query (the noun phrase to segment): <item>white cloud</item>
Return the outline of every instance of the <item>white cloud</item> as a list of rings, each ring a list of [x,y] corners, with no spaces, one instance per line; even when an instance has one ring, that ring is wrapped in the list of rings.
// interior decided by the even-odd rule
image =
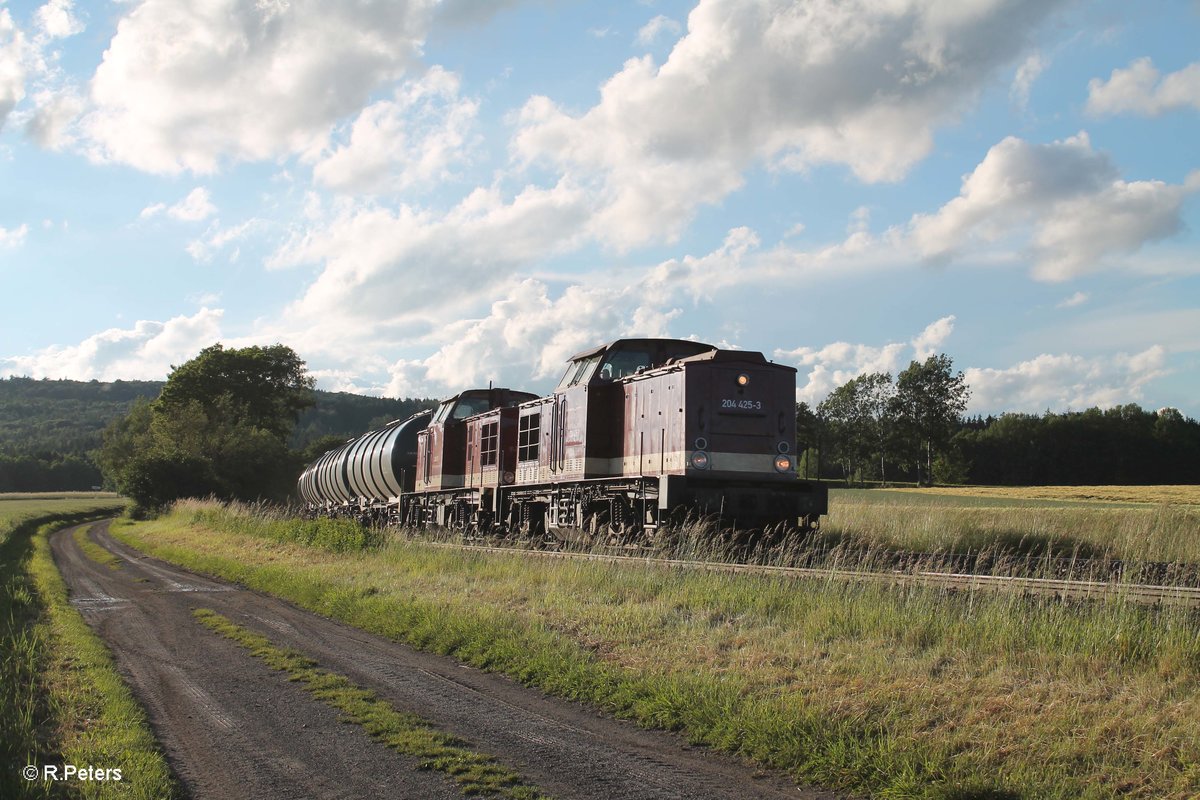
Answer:
[[[38,28],[43,35],[51,39],[64,38],[72,36],[82,32],[85,27],[82,21],[73,14],[74,6],[73,0],[51,0],[36,11],[34,19]]]
[[[25,96],[25,62],[27,46],[23,34],[16,26],[8,9],[0,6],[0,128],[2,128],[8,116],[13,109]]]
[[[844,163],[865,181],[898,180],[931,150],[934,126],[953,120],[970,103],[995,70],[1019,55],[1032,31],[1057,3],[1017,0],[972,4],[834,2],[795,3],[788,0],[702,0],[689,16],[687,32],[660,67],[649,57],[632,59],[602,87],[600,103],[581,115],[572,115],[545,97],[533,97],[522,109],[512,150],[521,163],[548,161],[605,200],[590,227],[596,237],[622,248],[677,235],[699,205],[714,203],[743,184],[743,172],[757,162],[776,169],[803,170],[820,163]]]
[[[1193,63],[1175,72],[1161,76],[1149,57],[1134,60],[1126,69],[1114,69],[1106,82],[1098,78],[1090,80],[1087,112],[1096,115],[1108,115],[1126,113],[1156,116],[1168,111],[1189,107],[1200,109],[1200,62]]]
[[[1024,244],[1033,263],[1033,276],[1039,280],[1060,281],[1109,266],[1113,259],[1134,253],[1147,243],[1166,238],[1182,229],[1181,208],[1186,195],[1200,188],[1200,172],[1194,173],[1182,186],[1156,181],[1123,182],[1109,156],[1093,150],[1085,132],[1063,141],[1038,146],[1011,136],[991,148],[982,162],[963,180],[961,192],[934,214],[913,216],[909,226],[910,240],[924,258],[945,262],[974,247],[977,251],[995,243],[1012,250]]]
[[[891,342],[880,346],[842,342],[835,342],[819,348],[801,347],[792,350],[778,349],[773,353],[775,358],[797,366],[801,374],[799,378],[803,384],[797,391],[797,399],[815,406],[837,387],[858,376],[877,372],[896,373],[907,360],[923,360],[936,352],[953,331],[955,317],[951,315],[931,323],[909,342]]]
[[[28,232],[28,224],[24,224],[14,229],[7,229],[0,226],[0,249],[15,249],[23,244]]]
[[[282,324],[299,331],[315,348],[326,349],[369,339],[384,341],[397,330],[441,322],[476,304],[518,271],[578,245],[590,208],[588,196],[566,182],[549,189],[527,187],[507,202],[497,189],[476,189],[449,212],[439,215],[404,204],[395,211],[376,207],[345,206],[331,221],[295,235],[268,263],[275,268],[315,263],[324,265],[321,273],[300,298],[286,310]]]
[[[148,206],[141,211],[139,217],[143,219],[148,219],[163,213],[172,218],[180,221],[191,222],[201,221],[218,212],[217,208],[211,201],[210,191],[205,187],[197,187],[175,205],[168,206],[164,203],[158,203]]]
[[[640,45],[648,46],[653,44],[663,32],[676,37],[682,30],[680,23],[664,15],[657,15],[638,30],[637,41]]]
[[[439,347],[429,358],[392,363],[386,393],[396,396],[434,394],[492,380],[515,387],[546,390],[548,381],[559,377],[569,357],[580,350],[621,337],[670,337],[680,335],[669,328],[682,312],[678,306],[690,298],[694,303],[702,296],[701,289],[738,283],[746,276],[742,264],[758,243],[757,235],[745,227],[731,230],[722,244],[709,254],[669,260],[649,269],[632,269],[619,273],[597,272],[555,291],[544,281],[534,279],[514,280],[501,289],[503,299],[493,302],[486,317],[458,322],[442,328],[426,338]]]
[[[955,315],[949,315],[930,324],[916,337],[911,342],[916,360],[922,361],[939,352],[941,346],[954,330]]]
[[[25,132],[38,146],[52,150],[60,150],[75,143],[78,137],[76,122],[86,107],[85,101],[71,88],[64,88],[55,91],[43,89],[33,95],[34,108],[25,124]]]
[[[407,82],[396,89],[393,99],[377,102],[362,110],[350,128],[349,141],[337,147],[314,164],[314,182],[338,191],[355,192],[387,190],[400,191],[413,185],[445,180],[451,176],[452,167],[467,158],[472,141],[470,134],[478,111],[478,101],[459,97],[460,78],[436,66],[420,78]]]
[[[1015,105],[1023,110],[1027,107],[1032,86],[1048,65],[1046,59],[1039,53],[1033,53],[1020,65],[1015,74],[1013,82],[1010,88],[1010,97]]]
[[[1056,304],[1056,308],[1069,308],[1081,306],[1088,301],[1089,296],[1086,292],[1078,291]]]
[[[209,263],[218,252],[243,239],[251,233],[263,227],[264,221],[257,218],[252,218],[234,226],[224,228],[218,220],[214,220],[202,236],[188,243],[185,249],[194,260],[201,263]],[[229,255],[229,262],[237,261],[241,249],[235,246]]]
[[[835,342],[820,348],[801,347],[793,350],[775,350],[775,358],[789,362],[798,367],[801,374],[798,378],[802,384],[796,394],[798,401],[803,401],[815,406],[838,386],[859,375],[878,372],[895,372],[908,345],[904,343],[893,342],[880,346]]]
[[[700,303],[714,287],[770,279],[745,264],[758,244],[757,235],[745,228],[731,230],[722,245],[709,254],[668,260],[656,266],[594,271],[581,275],[522,278],[513,269],[489,269],[497,264],[508,267],[514,254],[497,253],[495,239],[505,227],[496,220],[472,220],[472,229],[428,230],[406,238],[405,230],[414,222],[383,215],[340,231],[341,241],[373,241],[366,231],[396,229],[399,239],[429,237],[411,257],[442,259],[441,252],[426,252],[433,243],[458,259],[483,260],[476,275],[463,280],[450,280],[448,272],[392,270],[353,278],[341,271],[364,261],[352,254],[338,271],[342,280],[365,280],[370,288],[322,297],[307,297],[290,309],[276,327],[259,333],[288,341],[308,355],[318,355],[339,366],[327,385],[372,387],[368,391],[412,395],[436,395],[488,380],[544,391],[563,368],[565,359],[578,350],[624,335],[671,336],[680,332],[668,330],[686,302]],[[380,362],[372,353],[423,349],[429,356]],[[486,297],[485,313],[468,315]],[[321,246],[337,247],[332,240]]]
[[[1097,405],[1110,406],[1142,399],[1145,384],[1167,373],[1165,348],[1155,344],[1138,353],[1087,357],[1069,354],[1044,354],[1004,369],[969,367],[963,370],[965,382],[972,389],[968,413],[996,413],[1004,411],[1041,412],[1048,408],[1055,410],[1081,409]],[[802,347],[791,350],[777,349],[773,357],[800,369],[797,399],[815,406],[837,387],[860,375],[877,372],[895,373],[912,360],[923,360],[936,352],[953,330],[954,316],[947,316],[930,324],[908,343],[898,342],[876,345],[835,342],[819,348]]]
[[[77,345],[48,347],[32,355],[0,358],[0,375],[19,375],[37,378],[68,378],[80,380],[164,379],[173,364],[178,364],[193,357],[203,348],[216,342],[220,337],[221,310],[204,308],[191,316],[178,316],[165,321],[139,321],[130,329],[113,328],[89,337]]]
[[[376,87],[399,77],[419,54],[433,4],[432,0],[389,0],[328,4],[312,0],[225,0],[201,5],[185,0],[145,0],[121,20],[90,85],[95,109],[84,120],[94,158],[122,162],[153,173],[213,172],[223,160],[257,160],[320,150],[334,121],[358,110]]]
[[[1142,399],[1144,386],[1152,380],[1166,374],[1166,350],[1160,346],[1154,346],[1133,355],[1124,353],[1089,358],[1067,354],[1043,354],[1005,369],[969,368],[964,371],[965,380],[972,390],[969,412],[976,413],[1011,411],[1037,413],[1047,410],[1080,410],[1094,406],[1108,407]]]
[[[473,385],[486,385],[487,381],[522,388],[558,378],[569,356],[594,344],[623,336],[667,336],[666,324],[675,314],[655,311],[636,287],[608,284],[569,286],[555,298],[545,283],[528,278],[511,285],[484,318],[454,323],[436,334],[441,346],[429,357],[420,361],[402,360],[392,365],[386,393],[394,396],[436,394]]]
[[[175,205],[167,209],[167,215],[177,220],[194,222],[203,220],[217,212],[216,206],[212,204],[209,190],[204,187],[196,187],[185,198]]]

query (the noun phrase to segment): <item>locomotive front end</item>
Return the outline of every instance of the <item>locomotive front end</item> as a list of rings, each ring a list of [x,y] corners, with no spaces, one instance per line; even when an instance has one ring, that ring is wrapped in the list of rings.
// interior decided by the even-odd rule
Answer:
[[[683,370],[682,414],[684,466],[681,474],[664,475],[659,504],[665,508],[686,507],[702,514],[713,515],[740,527],[761,527],[783,523],[813,529],[827,509],[827,492],[822,485],[798,480],[795,471],[795,368],[769,362],[758,352],[715,350],[679,362]]]

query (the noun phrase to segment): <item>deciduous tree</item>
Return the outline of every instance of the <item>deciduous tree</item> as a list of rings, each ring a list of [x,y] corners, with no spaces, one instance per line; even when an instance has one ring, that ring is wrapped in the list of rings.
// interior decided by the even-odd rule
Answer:
[[[299,412],[312,403],[312,382],[297,354],[283,345],[226,350],[220,344],[205,349],[194,359],[174,369],[160,395],[155,401],[136,405],[128,416],[113,423],[106,432],[98,458],[108,480],[143,507],[158,507],[184,496],[210,495],[231,499],[285,498],[300,464],[297,455],[288,449],[287,440]]]
[[[924,363],[914,361],[897,376],[895,396],[891,402],[897,430],[902,447],[910,462],[916,465],[918,470],[918,482],[932,483],[934,455],[945,447],[954,433],[966,408],[970,393],[962,372],[954,372],[951,358],[944,354],[935,354],[926,359]]]

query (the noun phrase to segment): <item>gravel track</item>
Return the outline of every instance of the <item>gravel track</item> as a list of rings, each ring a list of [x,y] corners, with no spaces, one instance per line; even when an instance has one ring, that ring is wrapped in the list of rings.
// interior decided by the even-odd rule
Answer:
[[[71,601],[112,650],[120,671],[145,709],[173,770],[192,798],[458,798],[459,790],[436,773],[417,770],[415,762],[371,740],[359,727],[339,722],[337,713],[232,643],[196,623],[191,609],[206,607],[375,691],[399,710],[414,712],[520,772],[525,780],[559,799],[654,800],[661,798],[795,798],[832,800],[837,795],[797,786],[776,773],[764,774],[728,756],[689,746],[674,734],[643,730],[579,704],[551,698],[500,676],[468,668],[449,658],[424,653],[304,611],[275,598],[198,575],[144,555],[112,539],[104,522],[91,525],[90,538],[123,560],[118,570],[96,563],[83,554],[67,529],[50,537],[53,556],[71,591]]]

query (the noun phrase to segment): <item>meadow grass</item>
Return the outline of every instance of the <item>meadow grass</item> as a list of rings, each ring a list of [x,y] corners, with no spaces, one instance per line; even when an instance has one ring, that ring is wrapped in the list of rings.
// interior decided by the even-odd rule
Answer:
[[[1135,562],[1168,562],[1200,564],[1200,505],[1153,502],[1130,504],[1138,489],[1157,489],[1163,487],[1110,487],[1123,502],[1073,500],[1064,493],[1023,500],[1017,493],[983,494],[981,489],[888,490],[831,490],[830,509],[819,536],[809,543],[812,548],[896,549],[929,553],[979,553],[992,550],[996,557],[1034,555],[1044,557],[1118,559]],[[1145,497],[1162,496],[1150,491]],[[1059,487],[1032,487],[1036,490]]]
[[[107,566],[113,569],[119,568],[121,561],[117,556],[95,543],[88,535],[88,528],[81,526],[74,531],[73,538],[82,553],[89,559],[99,564]]]
[[[273,646],[267,638],[236,624],[211,609],[193,609],[193,615],[201,624],[242,646],[272,669],[283,672],[316,698],[341,712],[345,720],[362,727],[373,738],[398,752],[418,759],[420,768],[443,773],[460,786],[465,795],[497,797],[513,800],[546,800],[546,795],[524,783],[516,772],[500,764],[492,757],[470,749],[467,742],[434,729],[431,724],[414,714],[399,711],[370,691],[354,684],[345,676],[320,668],[316,662],[300,653]]]
[[[1200,485],[1183,484],[1179,485],[1140,485],[1126,486],[1114,485],[1092,486],[1034,486],[1020,487],[998,486],[965,486],[912,488],[891,490],[903,494],[926,494],[945,498],[954,497],[978,497],[1029,500],[1086,501],[1190,505],[1200,505]]]
[[[67,590],[51,558],[47,536],[54,529],[119,512],[126,502],[114,495],[51,495],[12,497],[0,494],[0,763],[0,796],[7,798],[79,797],[159,799],[176,796],[168,768],[156,748],[145,717],[120,678],[105,647],[68,602]],[[24,781],[19,771],[23,766],[66,763],[123,769],[122,782],[74,782],[69,786]]]
[[[268,537],[202,526],[186,508],[153,523],[121,524],[118,537],[160,557],[273,594],[355,626],[516,678],[560,696],[583,700],[646,725],[682,731],[690,740],[740,754],[806,781],[879,797],[960,798],[1189,798],[1200,794],[1200,623],[1195,612],[1178,608],[1147,608],[1119,600],[1075,604],[1017,595],[986,596],[920,588],[697,572],[658,565],[549,560],[447,549],[401,537],[370,551],[333,553]]]

